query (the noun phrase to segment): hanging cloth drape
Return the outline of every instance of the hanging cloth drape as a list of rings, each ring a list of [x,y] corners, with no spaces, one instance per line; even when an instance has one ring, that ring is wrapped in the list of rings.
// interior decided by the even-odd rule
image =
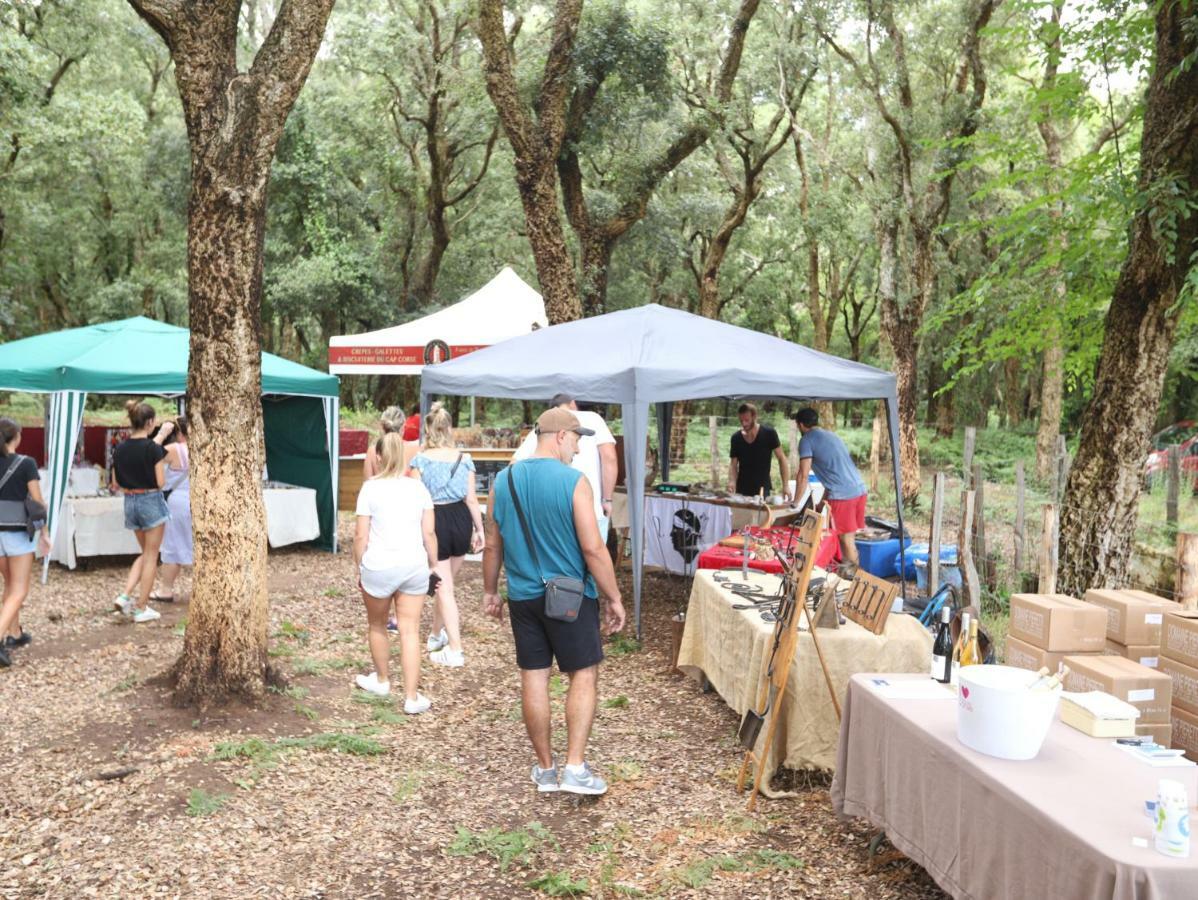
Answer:
[[[327,437],[327,443],[331,472],[332,501],[334,526],[332,536],[332,552],[336,553],[338,548],[336,527],[337,519],[339,484],[339,398],[333,397],[324,397],[323,403]]]
[[[48,514],[48,529],[50,541],[53,545],[59,522],[83,416],[86,393],[79,391],[59,391],[51,394],[50,408],[47,461],[49,484],[45,491]],[[48,554],[43,561],[42,583],[46,584],[50,559]]]

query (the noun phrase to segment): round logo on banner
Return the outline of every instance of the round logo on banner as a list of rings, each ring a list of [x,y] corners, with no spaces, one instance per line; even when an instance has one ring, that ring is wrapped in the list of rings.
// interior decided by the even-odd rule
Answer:
[[[430,365],[446,361],[450,358],[450,351],[447,343],[439,339],[435,339],[426,344],[424,351],[424,361],[426,365]]]

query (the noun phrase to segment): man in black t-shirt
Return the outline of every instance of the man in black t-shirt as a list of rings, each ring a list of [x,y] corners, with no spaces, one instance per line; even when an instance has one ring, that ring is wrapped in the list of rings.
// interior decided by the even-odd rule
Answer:
[[[728,491],[747,496],[769,495],[773,492],[770,477],[771,457],[777,457],[780,469],[783,495],[790,500],[787,490],[789,478],[788,465],[777,432],[769,426],[757,422],[757,409],[753,403],[742,403],[738,410],[741,429],[731,437]]]

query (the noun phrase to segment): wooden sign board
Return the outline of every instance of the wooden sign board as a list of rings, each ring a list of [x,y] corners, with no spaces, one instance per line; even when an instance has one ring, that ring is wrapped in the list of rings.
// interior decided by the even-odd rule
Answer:
[[[853,580],[847,597],[842,606],[842,611],[846,617],[860,625],[874,634],[879,634],[883,631],[894,600],[898,593],[899,585],[880,579],[859,569]]]

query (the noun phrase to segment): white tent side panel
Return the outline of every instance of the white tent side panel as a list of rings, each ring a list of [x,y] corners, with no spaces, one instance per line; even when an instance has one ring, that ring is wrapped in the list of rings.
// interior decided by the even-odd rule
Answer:
[[[329,370],[331,374],[392,375],[419,375],[425,365],[457,358],[505,340],[527,334],[548,324],[542,297],[509,267],[505,267],[498,275],[477,291],[457,303],[422,318],[393,327],[360,334],[332,337],[329,346]]]

